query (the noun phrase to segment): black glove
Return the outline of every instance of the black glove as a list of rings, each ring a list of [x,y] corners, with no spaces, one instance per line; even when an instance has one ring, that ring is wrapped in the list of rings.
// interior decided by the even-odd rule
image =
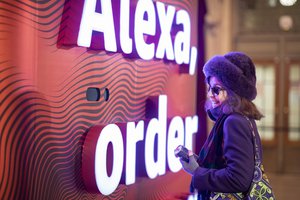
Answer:
[[[189,156],[189,162],[183,161],[185,160],[180,159],[180,161],[182,165],[184,170],[188,173],[192,175],[193,175],[195,171],[199,166],[199,165],[196,160],[196,156],[193,154]]]

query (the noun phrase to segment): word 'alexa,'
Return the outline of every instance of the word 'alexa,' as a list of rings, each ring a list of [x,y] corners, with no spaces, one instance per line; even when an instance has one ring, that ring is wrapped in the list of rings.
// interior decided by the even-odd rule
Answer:
[[[77,40],[77,45],[93,49],[104,49],[110,52],[121,52],[125,54],[137,56],[145,60],[160,59],[164,59],[175,62],[180,65],[189,65],[189,74],[194,75],[196,63],[198,51],[196,47],[191,47],[191,20],[188,12],[182,9],[176,10],[175,6],[165,4],[158,1],[154,2],[151,0],[139,0],[133,3],[129,0],[119,0],[115,1],[107,0],[85,0],[84,2]],[[101,37],[95,37],[94,33],[100,33]]]

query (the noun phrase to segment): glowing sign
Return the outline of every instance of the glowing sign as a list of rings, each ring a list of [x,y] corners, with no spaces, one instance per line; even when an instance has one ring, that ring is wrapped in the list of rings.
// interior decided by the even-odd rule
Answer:
[[[167,164],[171,172],[177,172],[181,169],[181,165],[178,159],[174,155],[174,149],[179,145],[185,145],[188,149],[193,149],[192,144],[193,135],[198,131],[198,116],[187,117],[184,119],[178,116],[171,119],[168,126],[167,113],[167,96],[159,95],[158,117],[152,119],[148,122],[141,120],[136,123],[132,122],[117,124],[110,124],[106,126],[95,126],[91,128],[86,137],[83,149],[82,171],[85,184],[89,190],[99,192],[105,195],[108,195],[115,191],[123,177],[126,185],[135,184],[136,176],[142,173],[138,173],[137,167],[144,167],[139,171],[145,171],[145,175],[153,179],[166,173]]]
[[[112,1],[116,4],[119,3],[119,5],[114,5],[111,0],[85,0],[83,4],[82,16],[80,22],[77,40],[77,45],[83,47],[99,49],[103,48],[107,51],[111,52],[115,52],[119,51],[125,54],[131,55],[135,55],[145,60],[158,59],[164,59],[175,62],[180,65],[189,65],[189,74],[194,75],[197,57],[197,48],[191,45],[191,20],[188,12],[184,10],[178,10],[172,5],[166,5],[162,2],[149,0],[140,0],[136,2],[135,9],[131,9],[133,4],[128,0]],[[100,33],[101,37],[93,37],[93,33]],[[134,19],[130,21],[131,17]],[[118,9],[112,9],[116,7]]]
[[[113,18],[111,0],[101,0],[102,13],[96,13],[96,6],[97,0],[85,0],[84,5],[83,12],[80,26],[78,38],[78,46],[90,47],[92,38],[92,32],[95,31],[102,32],[104,36],[104,41],[105,49],[108,51],[116,52],[117,49],[116,44],[114,24]]]

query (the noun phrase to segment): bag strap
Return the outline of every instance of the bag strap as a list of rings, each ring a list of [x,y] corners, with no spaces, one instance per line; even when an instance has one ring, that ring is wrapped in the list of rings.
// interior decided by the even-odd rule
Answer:
[[[255,156],[255,166],[260,166],[261,162],[259,151],[259,149],[257,143],[255,134],[253,125],[249,118],[248,117],[244,115],[245,119],[246,118],[250,125],[251,130],[253,137],[253,141]]]

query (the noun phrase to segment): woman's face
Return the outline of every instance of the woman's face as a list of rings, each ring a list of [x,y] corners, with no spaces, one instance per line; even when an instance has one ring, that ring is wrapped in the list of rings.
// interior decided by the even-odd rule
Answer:
[[[212,76],[211,78],[210,76],[209,83],[208,93],[207,95],[210,101],[213,108],[220,106],[227,98],[227,92],[222,85],[222,84],[216,77]]]

